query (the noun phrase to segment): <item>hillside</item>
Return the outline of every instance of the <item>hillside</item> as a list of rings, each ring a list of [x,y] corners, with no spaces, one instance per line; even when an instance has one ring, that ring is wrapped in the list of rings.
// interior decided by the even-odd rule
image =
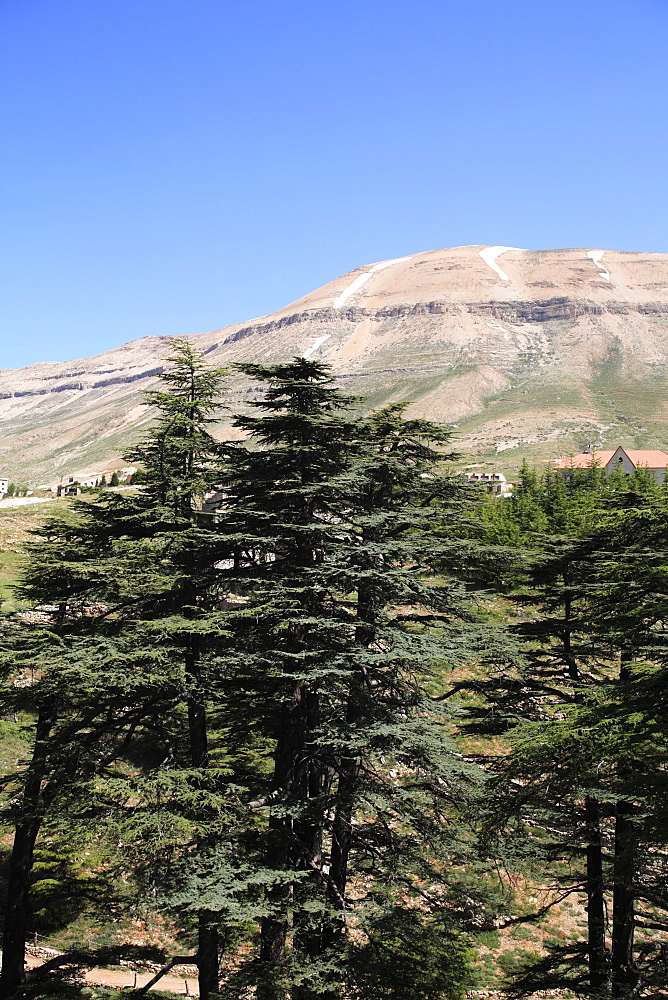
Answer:
[[[585,444],[668,448],[668,413],[664,399],[668,361],[668,255],[580,249],[540,251],[474,246],[432,251],[358,268],[266,317],[189,338],[217,365],[243,360],[273,362],[306,353],[331,364],[346,391],[367,396],[370,407],[396,400],[411,400],[414,413],[455,424],[460,449],[488,464],[512,467],[520,457],[547,459],[581,449]],[[37,484],[56,481],[62,475],[119,465],[119,451],[152,418],[141,402],[141,391],[152,386],[166,352],[166,337],[147,337],[89,359],[0,371],[0,473]],[[248,401],[248,384],[236,375],[230,382],[229,404],[233,411]]]

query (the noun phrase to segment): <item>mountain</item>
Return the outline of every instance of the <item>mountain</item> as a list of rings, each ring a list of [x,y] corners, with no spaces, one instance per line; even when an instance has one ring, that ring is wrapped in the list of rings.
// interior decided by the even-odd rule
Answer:
[[[576,249],[537,251],[500,247],[471,246],[425,252],[358,268],[268,316],[189,338],[214,364],[245,360],[275,362],[303,353],[331,364],[344,391],[366,396],[368,408],[397,400],[411,400],[411,412],[456,425],[457,447],[483,464],[510,467],[521,457],[544,459],[582,450],[583,445],[668,448],[668,412],[665,393],[668,368],[668,254]],[[119,454],[152,418],[141,400],[141,391],[153,386],[168,348],[165,337],[146,337],[83,361],[36,364],[21,370],[0,370],[0,474],[36,483],[57,481],[60,476],[112,468],[120,464]],[[256,390],[237,374],[230,381],[230,410],[242,408]]]

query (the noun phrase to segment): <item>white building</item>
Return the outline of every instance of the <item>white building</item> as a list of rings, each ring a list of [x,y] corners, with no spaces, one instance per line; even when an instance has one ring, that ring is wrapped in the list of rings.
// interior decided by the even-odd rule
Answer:
[[[57,488],[57,496],[78,496],[84,488],[98,487],[101,477],[100,475],[85,475],[78,478],[71,476],[68,478],[67,482],[59,484]]]
[[[0,478],[0,497],[6,494],[8,489],[9,483],[9,479],[5,478]]]
[[[495,495],[503,495],[508,496],[512,494],[513,490],[513,484],[507,481],[505,476],[500,473],[486,473],[464,473],[465,477],[469,482],[484,485],[489,492]]]

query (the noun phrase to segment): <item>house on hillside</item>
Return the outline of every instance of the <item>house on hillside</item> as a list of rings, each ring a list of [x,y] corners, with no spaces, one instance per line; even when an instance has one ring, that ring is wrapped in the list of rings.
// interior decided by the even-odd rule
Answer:
[[[557,471],[567,471],[571,469],[583,469],[593,467],[600,467],[608,475],[615,471],[620,465],[623,471],[630,474],[639,469],[643,469],[653,475],[659,483],[664,483],[668,466],[668,453],[660,450],[640,450],[624,448],[620,446],[613,450],[590,450],[575,456],[564,457],[559,460],[556,466]]]
[[[95,475],[89,476],[83,476],[77,479],[74,477],[69,477],[67,482],[59,484],[57,488],[57,496],[78,496],[84,488],[89,488],[99,486],[99,477]]]
[[[484,485],[488,492],[496,495],[511,496],[513,491],[513,483],[507,481],[505,476],[500,473],[470,473],[463,473],[467,481],[471,483]]]
[[[9,485],[9,478],[0,478],[0,497],[6,495]]]

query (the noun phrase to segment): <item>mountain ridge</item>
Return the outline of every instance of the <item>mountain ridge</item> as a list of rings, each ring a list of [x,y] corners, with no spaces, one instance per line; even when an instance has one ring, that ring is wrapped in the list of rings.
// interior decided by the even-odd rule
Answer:
[[[347,390],[369,394],[369,407],[402,399],[411,402],[410,412],[457,425],[458,447],[485,462],[514,462],[520,455],[541,460],[579,449],[586,443],[668,446],[668,411],[663,401],[668,372],[668,254],[579,249],[536,251],[479,245],[424,252],[354,269],[271,314],[209,332],[185,335],[211,362],[224,365],[243,360],[273,363],[301,353],[328,362]],[[168,338],[158,335],[135,340],[87,359],[0,370],[0,473],[17,478],[48,481],[73,472],[109,468],[152,417],[142,403],[141,390],[153,387],[166,355]],[[227,396],[231,408],[242,408],[251,386],[241,375],[232,376]]]

